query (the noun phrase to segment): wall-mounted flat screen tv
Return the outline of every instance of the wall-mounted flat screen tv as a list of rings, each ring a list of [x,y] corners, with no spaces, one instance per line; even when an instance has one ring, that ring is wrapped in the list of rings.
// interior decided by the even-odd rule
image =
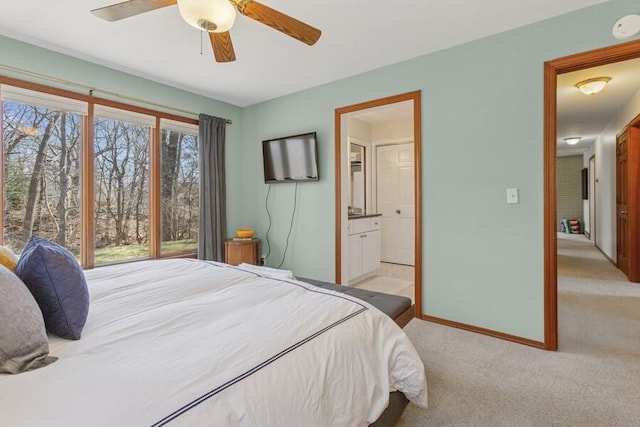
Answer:
[[[276,183],[302,181],[315,181],[319,180],[318,168],[317,141],[316,132],[302,134],[262,141],[263,155],[264,177],[265,183]]]

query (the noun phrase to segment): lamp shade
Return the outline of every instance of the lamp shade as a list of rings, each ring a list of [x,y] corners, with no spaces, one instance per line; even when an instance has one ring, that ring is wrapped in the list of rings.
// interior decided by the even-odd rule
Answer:
[[[196,28],[211,32],[219,33],[229,31],[235,22],[236,14],[236,8],[227,0],[178,0],[178,6],[180,14],[185,21]]]
[[[581,137],[567,137],[563,140],[569,145],[576,145],[581,139]]]
[[[575,86],[584,94],[588,95],[592,95],[598,93],[603,90],[608,83],[612,79],[608,77],[598,77],[578,82]]]

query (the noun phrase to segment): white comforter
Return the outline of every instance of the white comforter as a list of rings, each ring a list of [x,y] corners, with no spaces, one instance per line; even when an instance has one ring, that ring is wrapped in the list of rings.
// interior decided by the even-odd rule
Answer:
[[[91,295],[89,318],[79,342],[50,337],[50,353],[60,359],[48,367],[16,375],[0,375],[0,424],[8,426],[147,426],[151,425],[212,426],[364,426],[374,421],[385,409],[390,391],[399,390],[420,407],[427,405],[427,391],[423,364],[404,332],[389,318],[363,301],[293,280],[273,280],[223,264],[188,260],[161,260],[98,268],[86,272]]]

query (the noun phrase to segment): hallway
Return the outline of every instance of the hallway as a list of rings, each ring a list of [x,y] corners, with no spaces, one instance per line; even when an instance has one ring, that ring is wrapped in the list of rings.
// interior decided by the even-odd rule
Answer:
[[[574,235],[559,233],[557,242],[558,246],[558,304],[559,350],[563,352],[577,352],[585,354],[602,353],[627,357],[640,357],[640,284],[629,282],[624,274],[619,270],[583,235]]]

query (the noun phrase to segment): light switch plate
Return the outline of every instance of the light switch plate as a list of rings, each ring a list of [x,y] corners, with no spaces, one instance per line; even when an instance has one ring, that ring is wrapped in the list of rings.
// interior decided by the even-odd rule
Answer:
[[[508,188],[506,189],[507,199],[507,204],[519,204],[518,188]]]

